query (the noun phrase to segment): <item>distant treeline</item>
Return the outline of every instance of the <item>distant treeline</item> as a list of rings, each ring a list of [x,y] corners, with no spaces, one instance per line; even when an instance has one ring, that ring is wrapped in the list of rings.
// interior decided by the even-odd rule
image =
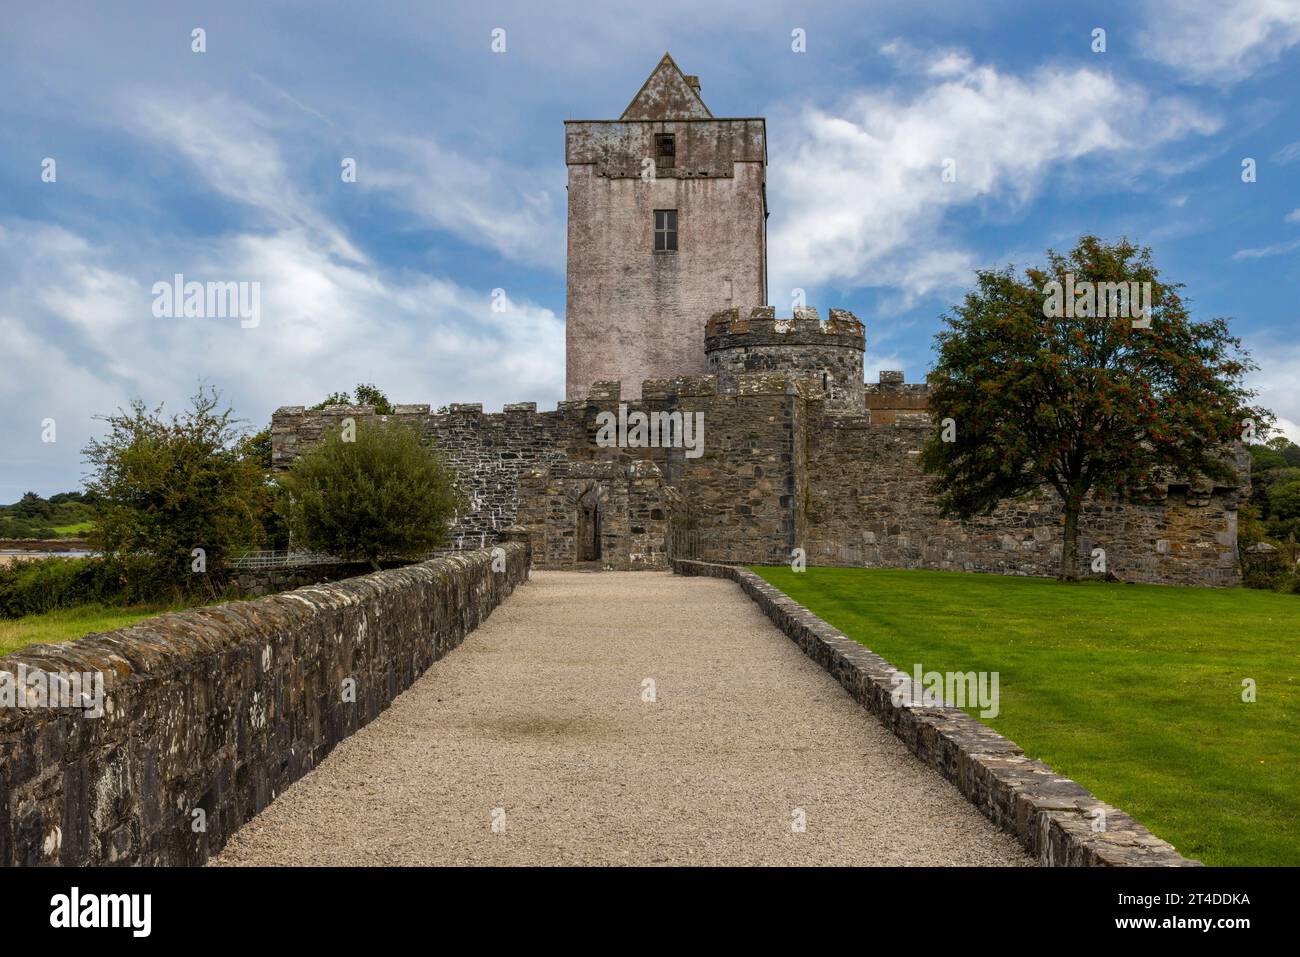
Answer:
[[[1259,523],[1250,530],[1256,534],[1243,536],[1245,545],[1261,539],[1271,540],[1278,545],[1286,545],[1300,538],[1300,446],[1279,435],[1264,445],[1250,445],[1252,465],[1249,518]]]
[[[45,498],[33,492],[26,492],[16,503],[0,506],[0,539],[51,539],[59,537],[80,537],[88,530],[92,515],[93,497],[83,491],[59,493]]]

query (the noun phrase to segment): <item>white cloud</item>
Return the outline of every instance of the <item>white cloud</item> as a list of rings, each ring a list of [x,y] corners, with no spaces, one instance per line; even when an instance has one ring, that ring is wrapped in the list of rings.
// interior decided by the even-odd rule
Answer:
[[[1235,252],[1231,258],[1235,260],[1243,260],[1264,258],[1281,255],[1300,249],[1300,240],[1293,240],[1285,242],[1274,244],[1268,246],[1242,249]]]
[[[297,148],[290,162],[284,116],[273,117],[225,94],[188,98],[135,89],[115,94],[110,117],[161,155],[177,156],[238,215],[229,232],[181,237],[132,231],[129,241],[93,241],[71,229],[19,220],[0,220],[0,340],[7,344],[6,367],[34,372],[0,380],[0,398],[10,413],[0,423],[0,445],[16,470],[3,477],[47,476],[44,492],[62,489],[81,473],[79,450],[98,429],[92,419],[136,398],[182,407],[201,379],[217,386],[251,424],[260,427],[278,405],[311,404],[333,391],[372,381],[399,402],[481,401],[490,410],[512,401],[538,401],[543,407],[563,397],[564,319],[515,295],[502,312],[493,311],[490,289],[473,290],[444,277],[385,269],[365,255],[323,208],[323,189],[312,190]],[[400,140],[377,149],[378,162],[360,167],[360,182],[391,192],[395,206],[480,246],[527,262],[563,263],[563,229],[542,182],[500,165],[471,163],[427,140]],[[243,329],[237,319],[154,318],[152,285],[181,273],[187,280],[260,283],[260,323]],[[41,444],[39,423],[49,416],[60,422],[58,443]],[[14,490],[0,485],[0,502],[14,497]]]
[[[944,78],[968,73],[974,67],[974,61],[968,52],[957,48],[920,48],[902,39],[896,38],[880,46],[880,53],[890,59],[900,72]]]
[[[1117,172],[1140,170],[1156,162],[1152,148],[1190,134],[1213,132],[1218,123],[1179,99],[1153,99],[1141,88],[1092,69],[1044,67],[1025,77],[1006,74],[947,50],[926,61],[920,55],[895,46],[892,54],[915,65],[929,61],[920,90],[909,95],[894,89],[860,92],[837,110],[807,106],[798,119],[801,129],[784,142],[799,144],[773,157],[770,169],[774,216],[771,250],[773,298],[779,302],[784,289],[833,282],[853,286],[895,286],[910,299],[967,283],[976,258],[945,230],[945,222],[964,208],[987,202],[1024,204],[1065,164],[1098,154],[1109,155]],[[956,182],[943,181],[945,159],[955,162]]]
[[[289,170],[273,133],[274,119],[244,103],[219,94],[199,100],[134,91],[121,97],[119,111],[127,128],[156,145],[182,155],[215,191],[258,212],[266,223],[277,228],[305,227],[327,241],[334,254],[357,263],[365,258],[346,237],[345,233],[317,211],[310,198],[295,184],[303,177]]]
[[[1257,401],[1272,411],[1276,417],[1276,428],[1293,441],[1300,443],[1300,354],[1300,345],[1266,340],[1259,340],[1246,343],[1252,356],[1262,368],[1248,377],[1248,384],[1260,393]]]
[[[391,193],[394,206],[415,215],[421,221],[474,245],[493,249],[510,259],[559,271],[564,267],[565,225],[554,198],[564,184],[564,168],[557,163],[549,172],[518,169],[486,158],[464,158],[429,137],[392,137],[383,141],[358,175],[358,185]]]
[[[1292,0],[1148,0],[1140,42],[1147,56],[1174,68],[1192,81],[1204,83],[1229,83],[1241,80],[1260,68],[1277,60],[1289,49],[1300,42],[1300,4]]]
[[[383,192],[398,217],[412,217],[416,223],[442,230],[470,245],[494,250],[509,260],[562,271],[565,251],[563,214],[554,197],[564,186],[564,167],[557,162],[551,170],[537,171],[519,168],[480,156],[471,159],[443,146],[431,137],[358,134],[350,137],[361,144],[355,187]],[[319,211],[317,199],[299,187],[304,172],[287,164],[277,137],[277,118],[226,95],[214,95],[196,100],[132,90],[119,98],[121,119],[132,132],[182,156],[213,190],[258,214],[259,222],[276,229],[304,228],[328,242],[332,254],[357,263],[366,261],[341,228]],[[290,98],[295,109],[321,115]],[[329,185],[339,182],[335,171]]]
[[[1300,425],[1296,421],[1279,416],[1275,422],[1275,427],[1276,431],[1293,442],[1300,444]]]
[[[1300,158],[1300,141],[1296,141],[1291,143],[1279,150],[1274,155],[1274,161],[1281,165],[1287,165],[1295,161]]]
[[[0,447],[8,449],[6,476],[49,476],[45,492],[58,490],[81,472],[79,451],[99,427],[91,419],[135,398],[180,408],[202,379],[218,387],[252,425],[261,428],[278,405],[311,404],[330,392],[372,380],[398,402],[482,401],[489,410],[511,401],[535,400],[546,406],[562,397],[564,331],[562,317],[526,302],[508,302],[505,312],[493,312],[490,292],[471,290],[446,280],[415,274],[385,274],[365,264],[339,260],[325,238],[300,227],[262,235],[241,233],[185,249],[133,249],[128,262],[114,249],[97,246],[63,229],[22,223],[0,224],[0,341],[6,342],[6,367],[40,370],[39,375],[0,377],[0,399],[8,412],[0,422]],[[157,277],[168,277],[172,262],[186,262],[185,273],[261,283],[261,323],[244,330],[237,319],[153,318],[150,286]],[[40,421],[48,416],[59,422],[59,441],[51,446],[40,441]],[[0,485],[0,501],[15,497],[14,490]]]

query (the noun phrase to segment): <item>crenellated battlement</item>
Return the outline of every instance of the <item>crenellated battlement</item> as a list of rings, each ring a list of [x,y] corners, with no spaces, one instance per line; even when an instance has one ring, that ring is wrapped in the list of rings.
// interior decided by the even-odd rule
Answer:
[[[741,378],[747,375],[783,375],[806,384],[805,392],[820,392],[828,410],[843,413],[860,413],[863,408],[863,381],[862,370],[865,335],[864,324],[850,311],[831,308],[827,319],[821,319],[815,308],[797,308],[790,319],[777,318],[775,308],[763,305],[744,312],[734,308],[715,313],[705,325],[705,350],[709,370],[718,376],[721,390],[738,392]]]
[[[733,308],[714,313],[706,323],[705,342],[706,353],[720,349],[747,346],[804,344],[821,346],[830,345],[861,350],[865,349],[865,326],[851,311],[831,308],[827,319],[821,319],[816,308],[806,307],[795,309],[792,318],[777,318],[775,307],[761,306],[745,311]]]
[[[864,406],[873,423],[881,425],[906,424],[929,426],[928,406],[931,388],[928,383],[906,383],[903,371],[880,371],[878,383],[870,383],[865,386]]]
[[[724,386],[717,375],[696,375],[682,376],[671,379],[651,379],[643,380],[639,399],[625,401],[622,397],[622,384],[618,381],[595,382],[586,399],[563,404],[570,406],[581,406],[586,404],[609,405],[627,401],[637,405],[649,401],[659,402],[724,395],[787,395],[796,394],[811,399],[825,398],[818,383],[794,373],[778,372],[739,373],[728,379]]]

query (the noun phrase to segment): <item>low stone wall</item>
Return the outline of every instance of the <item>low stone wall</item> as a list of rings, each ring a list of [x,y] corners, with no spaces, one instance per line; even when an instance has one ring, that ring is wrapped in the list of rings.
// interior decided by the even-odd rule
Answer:
[[[896,705],[893,701],[895,666],[846,636],[746,568],[675,559],[671,564],[676,574],[725,578],[736,581],[777,626],[910,748],[916,756],[940,773],[995,824],[1015,835],[1024,847],[1045,866],[1199,866],[1123,812],[1101,801],[1079,784],[1061,776],[1043,762],[1026,758],[1017,745],[957,708],[925,708]],[[1104,815],[1105,830],[1092,830],[1098,810]]]
[[[370,573],[373,567],[365,562],[339,562],[305,565],[289,565],[235,570],[232,576],[238,597],[246,599],[259,597],[296,588],[337,581]]]
[[[234,831],[323,759],[335,745],[374,718],[434,662],[449,652],[528,576],[531,552],[525,541],[504,544],[504,571],[494,571],[492,550],[481,550],[263,598],[165,615],[122,630],[59,645],[33,645],[0,660],[0,678],[13,684],[19,673],[96,673],[105,676],[103,717],[88,717],[82,708],[0,707],[0,865],[198,865],[221,849]]]

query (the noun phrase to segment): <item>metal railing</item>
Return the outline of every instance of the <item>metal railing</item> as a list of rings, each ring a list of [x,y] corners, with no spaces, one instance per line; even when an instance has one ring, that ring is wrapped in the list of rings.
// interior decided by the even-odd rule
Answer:
[[[306,566],[341,563],[339,559],[325,554],[301,551],[282,550],[250,549],[231,559],[231,567],[239,569],[257,569]]]
[[[300,567],[335,564],[343,565],[354,564],[334,556],[322,553],[297,550],[247,549],[230,560],[230,567],[240,570]],[[483,535],[461,536],[449,546],[431,550],[413,561],[422,561],[463,551],[468,551],[490,546]]]

